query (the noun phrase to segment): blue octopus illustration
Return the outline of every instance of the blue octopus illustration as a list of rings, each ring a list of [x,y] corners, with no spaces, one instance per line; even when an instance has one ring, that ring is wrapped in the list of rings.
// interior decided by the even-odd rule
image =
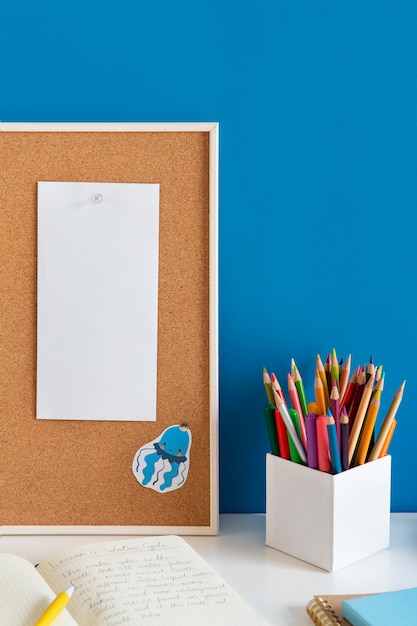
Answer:
[[[191,432],[187,423],[183,422],[179,425],[171,426],[164,430],[160,436],[143,446],[136,452],[132,466],[133,472],[139,483],[158,492],[168,492],[182,487],[186,480],[189,468],[189,453],[191,445]]]

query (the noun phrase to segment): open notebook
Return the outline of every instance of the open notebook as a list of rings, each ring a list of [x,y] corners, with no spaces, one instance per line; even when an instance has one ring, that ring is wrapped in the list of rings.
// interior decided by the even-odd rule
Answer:
[[[76,588],[67,607],[54,622],[54,626],[116,626],[127,624],[146,626],[242,626],[268,626],[267,622],[246,604],[183,538],[176,536],[159,536],[89,544],[61,552],[43,562],[36,568],[23,558],[8,554],[0,554],[0,601],[2,626],[29,626],[35,623],[58,593],[72,585]]]

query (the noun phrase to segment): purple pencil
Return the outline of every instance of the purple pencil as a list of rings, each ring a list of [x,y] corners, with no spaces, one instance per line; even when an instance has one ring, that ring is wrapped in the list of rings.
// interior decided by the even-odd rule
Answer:
[[[342,412],[340,416],[340,422],[341,444],[341,452],[342,470],[346,470],[349,469],[348,455],[349,427],[349,419],[345,407],[343,407]]]
[[[307,445],[307,465],[312,468],[317,469],[318,467],[317,437],[316,426],[317,415],[313,413],[307,413],[305,420],[306,431]]]

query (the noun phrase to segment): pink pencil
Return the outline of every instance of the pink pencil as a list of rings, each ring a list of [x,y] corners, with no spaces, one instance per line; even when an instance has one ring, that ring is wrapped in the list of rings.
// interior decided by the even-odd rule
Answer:
[[[317,439],[318,461],[318,466],[319,470],[330,473],[332,469],[330,454],[328,434],[327,427],[327,415],[322,415],[317,418],[316,423]]]

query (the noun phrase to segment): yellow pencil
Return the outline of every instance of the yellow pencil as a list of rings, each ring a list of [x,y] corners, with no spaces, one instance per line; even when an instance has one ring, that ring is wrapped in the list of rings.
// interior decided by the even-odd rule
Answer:
[[[366,457],[369,447],[377,416],[380,406],[380,399],[381,391],[377,390],[371,401],[366,415],[361,438],[355,462],[355,465],[360,465],[365,463]]]
[[[404,381],[394,396],[390,406],[381,426],[379,433],[368,460],[371,461],[376,460],[380,454],[398,409],[401,402],[406,381]]]
[[[366,384],[363,391],[353,424],[350,433],[349,438],[348,461],[350,466],[354,454],[361,430],[366,413],[371,397],[373,389],[375,374],[373,373]]]
[[[74,590],[74,586],[70,586],[69,588],[57,595],[57,596],[49,606],[40,618],[36,623],[35,626],[50,626],[53,622],[64,609],[68,603]]]

